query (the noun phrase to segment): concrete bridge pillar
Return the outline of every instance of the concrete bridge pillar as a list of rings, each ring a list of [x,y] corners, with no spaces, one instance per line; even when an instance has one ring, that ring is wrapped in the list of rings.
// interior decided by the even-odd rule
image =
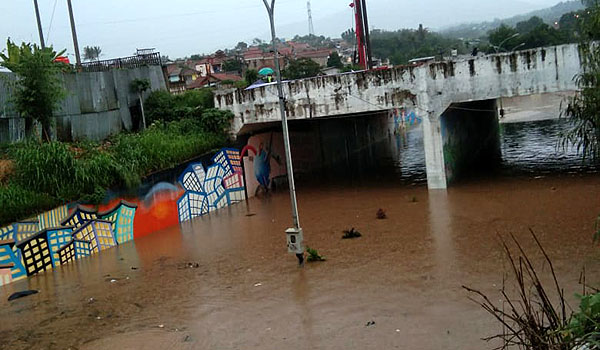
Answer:
[[[443,145],[443,141],[440,116],[433,112],[428,111],[426,116],[422,120],[426,164],[427,180],[429,189],[443,189],[447,188],[447,181],[444,163]]]

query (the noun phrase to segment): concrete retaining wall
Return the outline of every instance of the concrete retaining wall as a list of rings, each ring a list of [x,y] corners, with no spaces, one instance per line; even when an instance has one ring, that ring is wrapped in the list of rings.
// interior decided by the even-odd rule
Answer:
[[[58,139],[66,141],[87,139],[100,140],[124,130],[136,129],[139,121],[135,114],[136,108],[139,103],[137,94],[130,92],[130,82],[135,79],[149,79],[151,83],[151,91],[166,89],[162,68],[158,66],[149,66],[133,69],[114,70],[107,72],[99,72],[64,74],[62,79],[67,95],[55,113],[55,127],[54,134]],[[13,142],[21,140],[25,137],[25,124],[23,119],[18,117],[10,103],[11,89],[10,84],[16,79],[13,73],[1,73],[0,78],[0,142]]]

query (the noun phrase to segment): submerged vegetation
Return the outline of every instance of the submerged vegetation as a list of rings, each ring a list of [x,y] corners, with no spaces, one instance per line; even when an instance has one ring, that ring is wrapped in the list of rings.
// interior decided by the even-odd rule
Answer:
[[[508,243],[502,240],[503,248],[508,260],[516,290],[516,295],[509,295],[504,284],[500,293],[502,305],[492,302],[493,298],[475,289],[463,286],[474,298],[470,298],[489,313],[502,325],[503,332],[483,339],[488,341],[500,340],[502,344],[497,349],[553,350],[598,349],[600,345],[600,292],[585,284],[585,269],[582,273],[583,295],[575,295],[580,301],[579,311],[569,312],[563,289],[559,283],[551,260],[533,231],[530,230],[537,247],[544,257],[544,263],[549,269],[552,287],[548,288],[542,281],[544,279],[518,240],[511,236],[515,249],[510,249]],[[589,295],[588,290],[594,290]]]

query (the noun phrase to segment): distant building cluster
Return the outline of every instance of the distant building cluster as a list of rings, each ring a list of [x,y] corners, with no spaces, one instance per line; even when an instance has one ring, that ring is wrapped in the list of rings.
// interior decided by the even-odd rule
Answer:
[[[7,227],[0,228],[0,286],[53,268],[99,252],[125,242],[133,240],[134,218],[137,206],[121,200],[111,211],[99,212],[78,206],[72,208],[70,216],[66,205],[40,215],[35,219],[15,223]]]
[[[165,69],[170,92],[177,93],[207,87],[213,87],[231,84],[244,80],[244,73],[250,69],[259,71],[265,68],[275,69],[275,55],[270,45],[264,44],[224,51],[220,50],[213,54],[199,59],[190,59],[168,62]],[[345,63],[350,63],[353,51],[351,46],[339,38],[332,41],[335,47],[329,48],[316,48],[306,43],[287,41],[279,44],[278,50],[280,56],[279,61],[281,69],[285,69],[291,61],[301,59],[310,59],[317,63],[327,71],[326,67],[330,56],[333,52],[337,52],[342,56]],[[233,66],[238,69],[233,70],[227,69]]]

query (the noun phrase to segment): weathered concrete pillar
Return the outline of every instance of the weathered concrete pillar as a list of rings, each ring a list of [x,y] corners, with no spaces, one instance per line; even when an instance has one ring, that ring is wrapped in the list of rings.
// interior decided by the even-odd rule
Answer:
[[[447,188],[447,183],[443,151],[443,140],[441,130],[441,124],[440,117],[434,112],[430,112],[428,111],[422,122],[426,163],[427,180],[429,189],[443,189]]]

